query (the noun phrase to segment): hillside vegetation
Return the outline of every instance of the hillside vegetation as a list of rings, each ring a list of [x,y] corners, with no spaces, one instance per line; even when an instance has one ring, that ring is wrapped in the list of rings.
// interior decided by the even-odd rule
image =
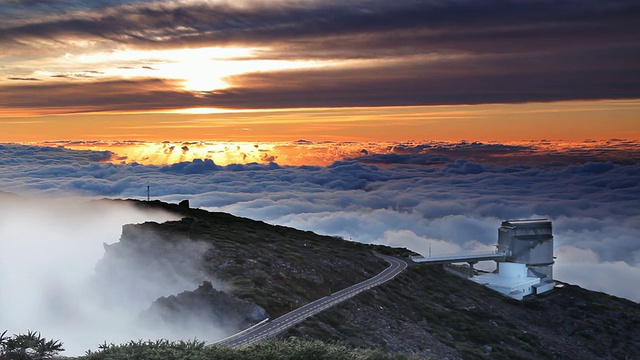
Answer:
[[[276,226],[224,213],[215,213],[157,201],[153,202],[134,202],[138,207],[155,209],[160,208],[183,216],[182,220],[165,222],[161,224],[152,222],[124,226],[120,242],[107,247],[105,257],[100,265],[103,271],[109,273],[115,272],[125,254],[134,255],[131,260],[140,263],[141,257],[148,266],[148,273],[157,273],[165,269],[190,276],[211,279],[223,285],[225,291],[239,298],[256,304],[265,309],[270,318],[275,318],[297,307],[373,276],[388,266],[385,261],[375,256],[374,252],[403,256],[413,254],[407,250],[364,244],[336,237],[326,236],[282,226]],[[188,261],[198,269],[197,274],[170,257],[181,247],[185,247],[188,242],[202,245],[201,252],[188,257]],[[161,262],[162,258],[171,261]],[[110,258],[118,260],[111,263]]]
[[[233,348],[228,346],[207,346],[202,342],[187,342],[149,341],[145,342],[139,341],[121,345],[104,345],[98,351],[89,353],[85,356],[77,358],[77,360],[110,360],[133,359],[158,360],[235,360],[239,359],[256,360],[296,360],[300,359],[311,360],[401,360],[418,359],[417,357],[404,354],[387,354],[379,350],[367,349],[355,349],[342,345],[325,343],[320,341],[305,341],[291,340],[289,341],[269,341],[246,347]]]
[[[312,340],[339,341],[355,347],[376,348],[389,352],[413,353],[423,357],[480,359],[487,358],[504,358],[546,359],[565,358],[599,359],[604,358],[640,359],[640,305],[627,300],[587,290],[568,284],[542,296],[524,301],[516,301],[476,284],[449,274],[439,267],[413,265],[391,282],[368,291],[295,327],[279,337],[285,339],[294,337]],[[205,260],[208,271],[233,284],[230,293],[264,307],[272,319],[293,308],[362,280],[382,270],[387,265],[374,255],[374,251],[406,258],[412,253],[406,250],[363,244],[231,216],[184,208],[177,210],[174,205],[142,203],[138,206],[161,206],[189,217],[181,222],[141,226],[165,232],[189,234],[190,239],[200,239],[211,242],[216,250],[208,253]]]

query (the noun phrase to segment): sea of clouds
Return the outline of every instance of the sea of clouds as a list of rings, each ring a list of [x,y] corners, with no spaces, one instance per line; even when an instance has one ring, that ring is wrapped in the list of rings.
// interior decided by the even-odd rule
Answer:
[[[553,222],[557,260],[554,275],[556,279],[640,302],[640,289],[635,284],[640,276],[640,163],[636,157],[612,156],[607,152],[607,160],[582,156],[580,161],[569,161],[571,154],[542,162],[515,164],[511,161],[475,160],[421,152],[406,154],[365,154],[360,158],[336,162],[329,166],[281,166],[275,163],[218,166],[210,160],[196,160],[163,166],[109,163],[110,152],[75,151],[62,148],[0,144],[0,190],[25,195],[101,197],[144,199],[150,183],[152,198],[172,202],[189,199],[193,206],[321,233],[339,236],[356,241],[406,247],[422,254],[440,255],[458,252],[492,251],[497,240],[497,229],[504,219],[550,218]],[[476,144],[475,153],[493,151],[507,157],[504,147]]]

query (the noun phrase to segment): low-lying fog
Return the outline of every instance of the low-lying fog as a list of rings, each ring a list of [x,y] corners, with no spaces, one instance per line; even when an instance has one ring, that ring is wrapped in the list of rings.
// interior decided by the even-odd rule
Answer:
[[[124,224],[151,221],[161,222],[175,219],[175,215],[157,211],[143,211],[123,203],[62,199],[55,200],[11,198],[0,202],[0,331],[7,329],[9,334],[23,333],[28,330],[39,331],[48,339],[60,339],[64,344],[66,356],[82,354],[87,350],[96,350],[100,343],[119,343],[137,339],[153,339],[157,338],[213,340],[223,337],[225,333],[204,324],[202,329],[176,330],[168,324],[150,329],[135,322],[139,313],[147,309],[157,297],[173,295],[181,291],[194,289],[199,285],[185,280],[181,282],[159,280],[152,284],[145,284],[145,292],[131,293],[123,289],[136,289],[136,284],[113,284],[101,281],[97,290],[92,278],[96,265],[104,253],[103,243],[114,243],[118,241]],[[131,273],[130,281],[135,281],[136,269],[119,269]],[[127,281],[125,277],[119,277],[119,281]]]

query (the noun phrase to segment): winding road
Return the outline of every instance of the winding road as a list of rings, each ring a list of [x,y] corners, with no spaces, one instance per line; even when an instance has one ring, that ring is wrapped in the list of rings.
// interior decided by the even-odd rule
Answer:
[[[378,274],[371,278],[309,303],[299,308],[270,321],[268,319],[256,325],[215,343],[218,344],[224,344],[232,346],[239,346],[255,344],[274,336],[314,315],[315,315],[360,293],[373,287],[377,286],[390,280],[403,271],[409,265],[403,260],[389,256],[378,254],[376,255],[382,258],[391,265]]]

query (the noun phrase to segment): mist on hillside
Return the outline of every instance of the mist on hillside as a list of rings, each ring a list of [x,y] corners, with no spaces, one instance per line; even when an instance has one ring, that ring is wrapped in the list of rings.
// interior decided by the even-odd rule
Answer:
[[[23,333],[28,330],[39,331],[47,338],[59,339],[64,343],[65,355],[83,354],[87,350],[95,350],[101,343],[119,343],[137,339],[155,339],[159,338],[213,340],[224,337],[228,332],[205,323],[186,329],[163,323],[145,324],[138,318],[158,297],[174,295],[182,291],[195,289],[200,284],[186,276],[157,272],[153,277],[145,276],[144,261],[109,261],[106,267],[104,263],[105,244],[113,244],[120,238],[123,224],[151,221],[162,222],[175,219],[175,215],[158,211],[143,211],[123,203],[93,202],[65,199],[52,200],[11,198],[0,201],[0,314],[0,330],[8,330],[9,334]],[[188,259],[204,251],[201,244],[186,242],[172,249],[171,259]],[[181,267],[191,266],[189,261],[181,261]],[[190,269],[195,273],[199,269]]]

